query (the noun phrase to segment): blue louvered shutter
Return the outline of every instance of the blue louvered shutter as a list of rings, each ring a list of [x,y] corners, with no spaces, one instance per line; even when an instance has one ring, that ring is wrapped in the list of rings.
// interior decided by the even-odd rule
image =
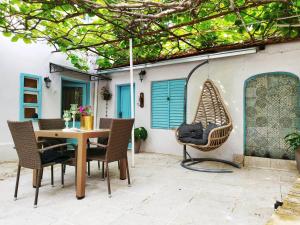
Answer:
[[[159,81],[157,82],[152,82],[152,88],[151,86],[152,96],[152,119],[151,117],[152,124],[152,128],[164,128],[168,129],[169,127],[169,103],[168,99],[169,95],[169,82],[167,81]]]
[[[170,101],[169,106],[170,104],[169,127],[172,128],[178,128],[183,121],[184,113],[184,90],[185,82],[184,78],[179,80],[170,80],[169,83],[169,93]]]
[[[185,79],[181,79],[177,80],[172,80],[152,82],[152,119],[151,117],[152,124],[152,128],[163,128],[161,129],[177,128],[183,122],[184,112],[184,93]]]

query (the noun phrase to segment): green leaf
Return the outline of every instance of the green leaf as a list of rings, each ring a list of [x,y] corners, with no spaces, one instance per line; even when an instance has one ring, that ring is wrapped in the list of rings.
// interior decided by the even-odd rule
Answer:
[[[12,37],[11,40],[13,42],[17,42],[19,38],[19,37],[20,36],[16,35]]]
[[[28,44],[32,43],[31,39],[27,38],[23,38],[23,42],[26,44]]]
[[[3,32],[3,34],[5,37],[9,37],[13,34],[10,32]]]

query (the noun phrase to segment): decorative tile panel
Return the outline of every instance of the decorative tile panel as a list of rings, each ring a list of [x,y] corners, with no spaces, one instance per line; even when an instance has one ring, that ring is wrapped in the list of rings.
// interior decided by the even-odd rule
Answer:
[[[296,130],[299,126],[298,97],[299,93],[299,79],[295,76],[283,73],[271,73],[269,74],[261,74],[247,80],[245,88],[245,107],[246,129],[245,134],[246,138],[245,145],[245,154],[249,156],[255,156],[279,159],[282,158],[287,159],[294,159],[294,154],[288,148],[283,138],[288,134]]]

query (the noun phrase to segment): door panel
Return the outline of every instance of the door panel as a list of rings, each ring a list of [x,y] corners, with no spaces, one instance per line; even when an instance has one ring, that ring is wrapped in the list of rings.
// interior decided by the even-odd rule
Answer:
[[[117,108],[117,117],[120,118],[131,118],[131,106],[130,89],[130,85],[120,85],[117,90],[118,92],[118,98],[117,103],[118,101]],[[135,92],[135,86],[134,88],[134,94]],[[135,98],[135,93],[134,96]]]
[[[117,88],[117,117],[120,118],[131,118],[131,105],[130,90],[130,86],[129,84],[127,85],[119,85]],[[135,101],[135,84],[134,86],[134,103]],[[128,149],[131,149],[131,141],[128,146]],[[134,110],[135,108],[135,103],[134,105]]]

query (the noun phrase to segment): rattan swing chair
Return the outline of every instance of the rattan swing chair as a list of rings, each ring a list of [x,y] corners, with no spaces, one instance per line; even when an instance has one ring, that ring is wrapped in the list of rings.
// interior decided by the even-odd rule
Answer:
[[[212,151],[220,147],[228,138],[233,128],[232,121],[231,117],[217,88],[214,84],[212,80],[207,79],[204,83],[200,97],[196,113],[194,118],[193,123],[197,123],[201,122],[205,129],[209,123],[215,123],[218,127],[211,130],[208,136],[208,142],[204,145],[200,145],[189,143],[185,143],[181,142],[178,138],[178,130],[176,130],[176,138],[178,142],[183,145],[184,158],[181,164],[183,167],[192,170],[203,172],[222,173],[228,173],[234,171],[226,169],[202,168],[197,168],[192,166],[196,164],[207,161],[211,161],[224,163],[235,167],[240,168],[240,166],[233,162],[225,160],[212,158],[192,158],[188,153],[185,146],[189,146],[204,152]],[[187,88],[189,80],[193,73],[197,69],[208,62],[208,59],[195,67],[189,74],[186,81],[185,90],[184,121],[186,121],[187,101]]]

